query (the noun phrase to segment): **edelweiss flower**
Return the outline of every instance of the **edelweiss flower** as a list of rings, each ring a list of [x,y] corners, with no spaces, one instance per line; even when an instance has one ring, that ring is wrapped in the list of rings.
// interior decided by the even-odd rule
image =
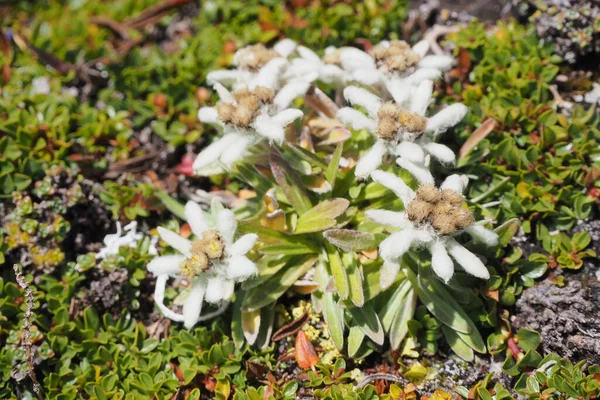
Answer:
[[[280,77],[288,63],[287,58],[293,53],[297,46],[295,42],[289,39],[284,39],[276,44],[272,49],[268,49],[262,44],[249,45],[237,51],[234,55],[233,60],[233,65],[237,68],[232,70],[219,70],[210,72],[207,76],[207,83],[213,86],[216,82],[235,89],[246,87],[253,89],[258,86],[265,87],[271,89],[277,89]]]
[[[407,170],[423,183],[433,183],[433,177],[427,167],[429,160],[429,155],[444,163],[455,163],[455,154],[447,146],[433,142],[434,137],[459,122],[467,112],[467,108],[459,102],[447,107],[430,118],[424,117],[432,95],[433,85],[429,79],[419,85],[408,110],[404,109],[394,102],[385,102],[377,96],[361,88],[351,86],[344,89],[344,96],[351,103],[362,107],[367,111],[368,116],[353,108],[346,107],[339,110],[337,116],[342,122],[356,130],[366,129],[377,138],[376,142],[370,150],[358,161],[355,172],[356,176],[362,178],[366,177],[380,166],[384,156],[390,154],[398,157],[397,162],[401,167]]]
[[[199,154],[194,163],[193,168],[197,175],[209,175],[221,172],[220,166],[228,168],[239,159],[243,157],[248,147],[264,139],[281,144],[285,137],[285,127],[295,120],[303,116],[303,112],[297,109],[287,108],[294,99],[307,91],[309,86],[308,82],[293,82],[288,84],[276,93],[271,89],[259,86],[252,90],[244,88],[231,93],[224,87],[218,83],[213,86],[220,96],[221,102],[214,107],[204,107],[199,110],[198,116],[201,122],[219,125],[223,128],[225,135],[207,147]]]
[[[354,79],[365,85],[384,84],[390,91],[394,87],[406,87],[417,84],[426,79],[438,79],[442,71],[449,69],[454,64],[454,59],[450,56],[426,55],[429,49],[429,43],[424,40],[419,42],[412,47],[407,42],[400,40],[384,41],[373,47],[369,54],[355,48],[347,48],[342,51],[340,57],[344,69],[351,72]],[[402,93],[405,97],[408,93]]]
[[[185,207],[186,218],[196,239],[191,241],[159,226],[158,231],[162,239],[182,254],[157,257],[150,262],[147,268],[157,277],[156,287],[154,295],[155,301],[163,314],[174,321],[183,321],[186,328],[191,328],[199,321],[213,317],[214,313],[200,317],[203,301],[211,303],[221,303],[226,307],[228,300],[232,297],[235,283],[245,280],[257,272],[257,266],[244,255],[256,244],[257,235],[253,234],[244,235],[234,242],[237,223],[234,213],[213,201],[212,210],[214,224],[210,224],[199,205],[193,202],[188,202]],[[168,278],[180,276],[191,282],[190,291],[183,305],[182,315],[163,305],[165,288]]]
[[[378,170],[372,173],[371,178],[391,190],[403,201],[405,210],[401,212],[382,210],[370,210],[365,213],[368,218],[380,224],[400,229],[390,235],[379,245],[379,251],[384,263],[381,279],[382,288],[392,283],[400,268],[401,258],[410,248],[423,246],[429,249],[432,257],[431,266],[435,273],[447,283],[454,274],[454,264],[451,257],[468,273],[482,279],[489,279],[489,272],[481,260],[474,254],[461,245],[454,237],[465,231],[475,240],[494,247],[498,242],[498,234],[480,225],[475,225],[472,214],[464,205],[463,190],[467,183],[458,175],[451,175],[443,183],[439,189],[431,184],[420,185],[416,193],[405,184],[403,180],[393,174]]]
[[[143,233],[137,231],[137,221],[133,221],[122,229],[120,222],[116,222],[117,232],[113,234],[106,235],[103,240],[104,246],[97,254],[95,259],[103,259],[110,255],[117,254],[121,246],[125,246],[133,248],[137,247],[139,241],[143,239],[144,237]],[[148,250],[148,254],[153,255],[157,255],[156,244],[157,240],[153,238],[151,241],[150,246]],[[123,236],[123,229],[127,233]]]
[[[313,51],[303,46],[298,46],[297,51],[300,57],[292,59],[284,75],[285,79],[289,81],[296,80],[303,80],[308,82],[312,82],[318,80],[328,84],[345,85],[353,79],[351,74],[342,67],[340,58],[342,50],[334,47],[328,47],[325,51],[325,55],[322,59]]]

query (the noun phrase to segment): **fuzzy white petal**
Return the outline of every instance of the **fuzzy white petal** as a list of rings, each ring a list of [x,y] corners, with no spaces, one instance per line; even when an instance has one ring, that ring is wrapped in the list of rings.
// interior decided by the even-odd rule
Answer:
[[[411,96],[412,92],[412,86],[406,79],[396,78],[385,81],[385,85],[387,89],[396,103],[401,107],[405,105],[409,100]]]
[[[250,260],[245,256],[239,256],[237,257],[233,257],[228,260],[228,266],[226,271],[228,278],[237,280],[238,281],[244,280],[251,276],[255,275],[258,271],[256,264]]]
[[[199,280],[199,281],[193,283],[190,291],[183,305],[183,317],[184,325],[187,329],[191,329],[197,322],[199,318],[201,313],[204,296],[206,289],[205,282]]]
[[[404,228],[410,225],[405,213],[386,210],[372,209],[374,210],[367,210],[364,215],[371,220],[379,224],[389,226],[400,228]]]
[[[260,69],[255,78],[250,84],[250,89],[254,89],[258,86],[260,86],[271,89],[276,89],[278,85],[280,77],[284,67],[287,65],[287,60],[283,58],[275,58],[270,61],[264,66]]]
[[[307,82],[311,82],[317,79],[319,74],[320,63],[316,63],[305,59],[298,58],[293,60],[292,61],[290,66],[285,70],[284,78],[290,81],[299,80]]]
[[[409,250],[413,242],[415,230],[408,228],[393,233],[380,243],[379,252],[383,260],[390,262],[395,262]]]
[[[438,69],[428,68],[419,68],[412,74],[405,79],[407,84],[413,85],[417,85],[424,80],[436,80],[441,77],[441,73]]]
[[[381,165],[383,158],[387,151],[385,144],[379,139],[368,152],[358,160],[355,170],[355,175],[360,178],[365,178],[374,171]]]
[[[454,174],[447,177],[444,181],[440,187],[442,190],[449,189],[454,191],[460,194],[462,194],[466,186],[466,183],[459,174]]]
[[[155,288],[154,299],[156,304],[165,317],[177,322],[180,322],[184,320],[184,315],[180,314],[174,312],[164,305],[164,295],[167,281],[169,277],[166,275],[161,275],[157,277]]]
[[[273,102],[277,107],[280,110],[286,109],[291,103],[295,99],[305,94],[310,86],[310,82],[296,80],[287,84],[279,91],[275,97]]]
[[[365,52],[356,48],[347,47],[341,49],[340,54],[340,61],[343,68],[348,71],[353,71],[360,68],[364,68],[376,70],[376,66],[372,57]]]
[[[203,150],[196,158],[193,165],[193,168],[196,173],[201,170],[217,162],[221,155],[230,145],[236,138],[238,136],[235,134],[226,134],[221,138],[212,143]]]
[[[440,133],[457,124],[464,118],[468,110],[466,106],[460,103],[455,103],[445,108],[427,120],[426,132]]]
[[[253,127],[255,128],[256,132],[268,139],[280,143],[285,139],[285,131],[283,126],[267,116],[261,114],[253,123]]]
[[[186,220],[189,224],[195,236],[201,238],[203,234],[208,228],[208,224],[205,217],[205,214],[200,205],[192,201],[188,201],[186,204],[184,209]]]
[[[453,239],[446,239],[446,247],[449,253],[463,268],[468,273],[482,279],[489,279],[489,272],[481,260],[474,254]]]
[[[454,271],[454,265],[452,260],[449,256],[443,243],[439,241],[434,241],[430,246],[430,250],[432,257],[431,264],[434,271],[446,284],[450,280],[453,275]]]
[[[230,295],[230,287],[232,292],[234,282],[220,277],[213,277],[208,280],[206,287],[205,300],[211,303],[217,303],[223,300],[228,300]]]
[[[377,170],[371,173],[371,178],[376,182],[386,187],[394,192],[403,202],[405,206],[414,198],[415,194],[413,190],[409,187],[406,184],[402,179],[395,175],[391,173],[379,170]]]
[[[147,266],[148,271],[156,275],[175,275],[179,273],[181,263],[185,260],[186,257],[182,255],[167,255],[153,258]]]
[[[281,111],[271,118],[273,122],[284,127],[291,123],[297,119],[303,118],[303,113],[300,109],[295,109],[289,108],[291,109],[285,109]]]
[[[498,245],[499,238],[497,233],[491,230],[479,225],[471,225],[464,230],[475,239],[473,240],[481,242],[488,246],[492,247]]]
[[[445,71],[450,69],[454,63],[454,58],[450,56],[442,55],[432,55],[424,57],[419,63],[418,66],[421,68],[434,68],[440,70]]]
[[[400,264],[396,262],[384,261],[380,273],[380,285],[382,290],[387,289],[395,280],[397,276],[400,269]]]
[[[425,153],[420,145],[412,142],[402,141],[394,150],[394,154],[402,158],[419,164],[423,164],[425,160]]]
[[[422,40],[418,42],[412,47],[412,50],[422,57],[426,55],[429,50],[430,46],[428,41],[426,40]]]
[[[202,123],[213,124],[221,124],[218,117],[218,113],[215,107],[201,107],[198,112],[198,118]]]
[[[294,41],[288,38],[286,38],[276,43],[273,47],[273,49],[283,57],[286,58],[290,56],[294,51],[297,47],[297,43]]]
[[[216,83],[212,86],[217,92],[219,96],[221,102],[229,103],[233,103],[234,99],[230,91],[221,84],[220,83]]]
[[[350,79],[350,75],[346,73],[343,69],[335,65],[323,65],[320,69],[320,75],[319,75],[323,82],[328,83],[333,83],[337,82],[342,83]]]
[[[344,96],[351,104],[355,104],[364,107],[367,111],[372,117],[376,117],[380,106],[381,106],[381,102],[380,98],[375,95],[367,90],[354,86],[350,86],[344,89]]]
[[[440,161],[447,164],[455,164],[456,159],[455,153],[448,147],[444,145],[437,143],[432,142],[424,145],[425,150],[435,158]]]
[[[234,214],[231,210],[227,209],[222,209],[217,216],[215,225],[217,230],[227,245],[231,245],[237,228],[237,222],[236,218]]]
[[[232,141],[230,146],[224,150],[219,159],[225,167],[230,168],[234,163],[243,158],[246,152],[252,141],[252,137],[248,135],[240,134],[233,134],[236,135],[236,139]]]
[[[221,83],[225,85],[230,86],[237,82],[241,77],[241,71],[237,70],[216,70],[208,73],[206,78],[207,84],[212,85],[216,83]]]
[[[375,85],[379,83],[383,78],[382,73],[375,69],[365,68],[360,68],[353,71],[351,77],[356,81],[364,85],[369,86]]]
[[[402,158],[397,158],[396,162],[401,168],[405,169],[410,173],[422,184],[434,184],[434,179],[431,173],[427,168],[422,165],[417,164],[410,161]]]
[[[230,256],[235,257],[244,255],[252,249],[255,245],[258,239],[258,235],[254,234],[247,234],[242,236],[231,245],[227,250]]]
[[[423,80],[418,86],[411,100],[410,111],[419,115],[424,116],[429,105],[430,104],[433,92],[433,81],[429,80]]]
[[[359,111],[353,108],[349,107],[344,107],[338,111],[336,116],[343,124],[348,125],[355,130],[359,130],[366,129],[371,132],[375,132],[377,127],[377,122]]]
[[[191,241],[182,237],[176,233],[170,230],[166,229],[162,227],[158,227],[157,229],[160,236],[165,242],[178,251],[187,257],[191,256],[190,255]]]
[[[303,58],[314,62],[319,62],[320,64],[320,57],[313,51],[303,46],[298,46],[297,50],[299,55]]]

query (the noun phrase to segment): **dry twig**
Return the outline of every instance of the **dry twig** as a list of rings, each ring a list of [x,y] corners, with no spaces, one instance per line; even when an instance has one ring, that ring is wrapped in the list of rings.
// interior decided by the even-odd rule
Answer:
[[[33,361],[31,333],[31,321],[33,304],[34,300],[33,295],[33,291],[30,286],[25,280],[16,263],[13,267],[15,273],[17,282],[21,288],[25,291],[26,303],[26,307],[24,319],[23,332],[21,343],[25,350],[28,366],[28,372],[33,384],[33,389],[40,400],[42,397],[39,384],[36,377]]]

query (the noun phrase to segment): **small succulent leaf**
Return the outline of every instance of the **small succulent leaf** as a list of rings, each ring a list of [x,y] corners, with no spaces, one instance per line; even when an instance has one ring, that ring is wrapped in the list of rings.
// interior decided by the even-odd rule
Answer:
[[[322,231],[335,225],[336,221],[335,218],[339,216],[347,209],[350,204],[348,200],[341,198],[336,198],[322,201],[314,207],[302,214],[298,219],[294,233],[298,234],[316,232]]]
[[[505,247],[510,241],[518,231],[520,226],[520,222],[518,218],[514,218],[507,221],[501,225],[496,228],[495,231],[499,237],[499,247]]]

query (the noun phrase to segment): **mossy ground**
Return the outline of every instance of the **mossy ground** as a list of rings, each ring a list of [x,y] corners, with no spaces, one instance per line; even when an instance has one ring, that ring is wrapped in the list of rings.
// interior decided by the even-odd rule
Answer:
[[[270,43],[281,37],[291,37],[313,47],[360,45],[390,37],[411,37],[412,31],[403,31],[409,10],[404,1],[292,2],[286,6],[268,1],[163,2],[178,6],[154,19],[147,13],[158,0],[102,2],[71,1],[21,2],[11,7],[1,6],[0,80],[0,262],[3,266],[0,284],[0,398],[35,398],[23,341],[26,300],[10,266],[17,262],[34,289],[32,364],[44,397],[57,399],[98,398],[285,398],[308,396],[343,398],[417,398],[412,381],[433,399],[448,399],[446,391],[486,399],[493,387],[498,399],[506,395],[486,373],[531,397],[550,387],[574,397],[598,395],[598,371],[560,361],[560,378],[530,380],[528,373],[545,362],[545,350],[561,350],[549,345],[545,336],[538,354],[536,338],[521,341],[524,362],[513,362],[502,329],[510,326],[509,313],[526,313],[541,279],[554,290],[585,285],[585,280],[597,280],[589,241],[599,233],[578,234],[581,220],[598,218],[600,163],[598,112],[591,106],[557,104],[554,85],[567,101],[590,85],[557,78],[580,73],[556,56],[551,43],[541,44],[533,26],[523,26],[514,22],[491,25],[473,23],[444,38],[443,45],[454,52],[459,63],[436,88],[439,100],[462,102],[471,110],[466,120],[444,140],[461,154],[457,167],[473,179],[470,196],[479,215],[500,221],[521,220],[522,233],[492,262],[496,272],[474,304],[493,356],[480,359],[475,367],[450,357],[435,321],[424,309],[417,316],[408,341],[399,352],[375,353],[363,360],[343,360],[321,328],[324,323],[312,314],[305,329],[321,360],[315,371],[299,369],[292,354],[294,336],[259,347],[235,349],[229,329],[230,315],[189,332],[161,317],[152,304],[153,280],[145,269],[157,224],[178,225],[169,196],[182,201],[198,190],[220,191],[224,200],[234,203],[243,184],[220,176],[208,181],[189,176],[189,158],[209,142],[214,132],[196,119],[197,108],[212,101],[203,81],[208,71],[229,65],[234,50],[252,41]],[[143,235],[136,249],[125,248],[101,262],[94,257],[106,235],[115,232],[115,220],[125,225],[134,219]],[[283,326],[310,308],[305,297],[295,296],[279,306],[277,326]],[[401,383],[391,388],[383,379],[356,391],[355,384],[373,372],[402,375]],[[575,363],[586,358],[586,351],[560,354]],[[138,30],[134,16],[148,16],[149,23]],[[598,314],[587,291],[586,312]],[[592,322],[582,334],[594,338]],[[544,333],[543,320],[534,327]]]

